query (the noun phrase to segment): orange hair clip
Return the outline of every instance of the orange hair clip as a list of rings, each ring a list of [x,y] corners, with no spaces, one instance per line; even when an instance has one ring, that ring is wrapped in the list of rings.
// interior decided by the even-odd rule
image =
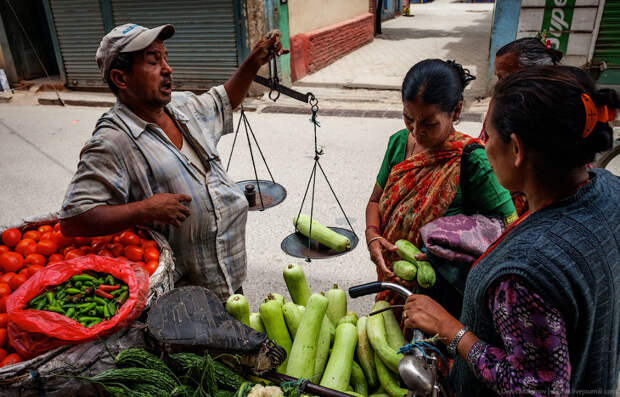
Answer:
[[[617,113],[616,109],[610,111],[606,105],[599,107],[598,108],[589,95],[585,93],[581,93],[581,99],[584,105],[586,116],[586,120],[582,137],[585,138],[592,132],[597,122],[607,123],[611,121],[615,120]]]

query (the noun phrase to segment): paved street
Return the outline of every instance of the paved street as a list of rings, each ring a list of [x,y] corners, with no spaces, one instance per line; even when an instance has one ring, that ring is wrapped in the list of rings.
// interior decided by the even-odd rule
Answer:
[[[4,150],[0,160],[0,226],[13,224],[25,217],[59,210],[68,183],[76,167],[80,148],[88,138],[97,119],[106,109],[71,106],[19,106],[3,103],[0,107],[0,141]],[[259,304],[269,291],[287,291],[281,275],[284,265],[297,260],[281,252],[280,243],[293,230],[292,218],[298,211],[313,164],[313,141],[312,126],[307,115],[265,114],[250,112],[248,118],[255,132],[275,179],[287,189],[288,197],[282,204],[266,211],[250,213],[247,228],[247,248],[249,263],[249,277],[244,286],[253,310],[257,310]],[[363,239],[365,205],[369,196],[390,134],[401,128],[404,124],[398,119],[319,117],[321,127],[318,135],[319,143],[325,152],[320,161],[357,232]],[[305,265],[311,288],[316,291],[328,290],[334,282],[344,287],[374,280],[376,275],[363,240],[360,245],[350,253],[333,259],[313,261]],[[344,227],[346,222],[326,184],[318,175],[315,212],[318,220],[325,224]],[[244,136],[240,136],[229,171],[235,180],[251,179],[253,175],[247,144]],[[223,138],[219,147],[221,157],[227,161],[233,139],[231,135]],[[353,309],[362,313],[370,309],[370,299],[353,302]],[[475,134],[480,131],[480,123],[462,123],[461,129]],[[261,164],[259,171],[261,178],[269,178]]]
[[[400,89],[404,77],[409,68],[421,60],[429,58],[454,59],[472,72],[478,78],[466,90],[466,97],[473,98],[484,95],[487,81],[488,55],[493,8],[493,4],[489,3],[472,4],[455,2],[451,0],[437,0],[431,3],[410,5],[414,17],[399,17],[382,23],[382,34],[375,37],[372,42],[338,60],[332,64],[300,80],[297,84],[318,85],[342,85],[354,87],[389,87]]]

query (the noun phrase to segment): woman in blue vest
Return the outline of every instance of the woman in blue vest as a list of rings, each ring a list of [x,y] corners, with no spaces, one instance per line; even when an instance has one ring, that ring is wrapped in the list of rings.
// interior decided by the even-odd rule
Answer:
[[[420,329],[431,335],[438,334],[453,354],[458,354],[450,373],[450,383],[458,396],[486,396],[499,394],[564,395],[571,393],[615,394],[619,372],[620,333],[620,180],[607,171],[585,169],[596,153],[609,149],[613,132],[608,122],[615,119],[619,104],[617,92],[608,89],[598,90],[590,78],[579,69],[559,66],[524,69],[497,84],[486,118],[487,155],[500,183],[507,189],[525,192],[530,209],[505,232],[473,266],[467,277],[461,320],[453,317],[440,305],[427,296],[413,294],[407,301],[404,312],[406,326]]]

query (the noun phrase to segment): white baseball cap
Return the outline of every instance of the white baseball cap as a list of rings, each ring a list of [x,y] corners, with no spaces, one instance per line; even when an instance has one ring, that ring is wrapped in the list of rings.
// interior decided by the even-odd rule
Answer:
[[[124,53],[138,51],[146,48],[157,39],[165,40],[173,36],[175,29],[173,25],[169,24],[163,25],[151,29],[135,24],[129,23],[116,27],[103,37],[96,53],[96,59],[101,75],[105,81],[111,64],[120,52]]]

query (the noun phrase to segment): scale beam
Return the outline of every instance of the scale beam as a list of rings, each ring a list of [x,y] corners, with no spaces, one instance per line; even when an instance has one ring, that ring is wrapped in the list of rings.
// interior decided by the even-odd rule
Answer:
[[[300,101],[304,103],[309,103],[311,98],[314,97],[312,93],[309,92],[305,94],[287,87],[275,82],[271,79],[256,75],[254,81],[260,84],[269,88],[273,91],[279,92],[292,98]]]

